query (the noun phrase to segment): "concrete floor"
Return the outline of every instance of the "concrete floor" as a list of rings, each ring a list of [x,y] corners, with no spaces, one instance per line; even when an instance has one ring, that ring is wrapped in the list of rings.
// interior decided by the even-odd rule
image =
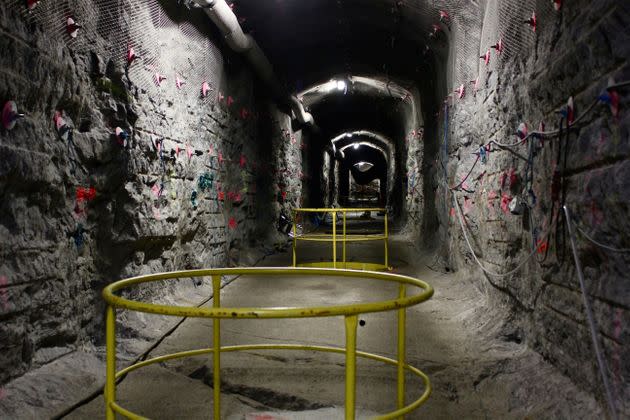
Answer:
[[[451,419],[558,418],[604,418],[598,404],[534,352],[513,340],[501,310],[487,307],[485,298],[463,274],[444,274],[428,269],[427,263],[407,242],[400,238],[391,241],[392,264],[397,272],[418,277],[434,285],[435,293],[433,299],[408,310],[408,361],[430,375],[435,390],[427,403],[407,418]],[[222,406],[223,418],[252,420],[271,419],[343,419],[344,381],[344,356],[309,352],[253,351],[226,354],[222,358],[223,391]],[[152,418],[211,418],[212,408],[211,361],[210,357],[198,357],[149,367],[129,375],[118,388],[119,402],[125,407]],[[376,282],[329,278],[270,278],[250,276],[237,279],[222,290],[223,306],[299,306],[374,301],[396,296],[396,287]],[[302,343],[343,346],[343,318],[321,318],[294,320],[227,320],[222,323],[222,344]],[[395,399],[395,368],[361,360],[359,364],[357,398],[358,418],[366,418],[393,410]],[[367,325],[359,328],[358,349],[395,358],[396,328],[394,312],[361,316]],[[188,319],[153,352],[152,356],[212,346],[212,320]],[[69,414],[68,419],[103,419],[103,400],[99,398]],[[379,261],[382,256],[382,243],[353,244],[349,256],[363,255]],[[329,248],[315,244],[303,245],[300,256],[315,261],[329,256]],[[287,252],[267,258],[263,266],[289,266],[291,254]],[[407,399],[417,398],[422,392],[421,384],[410,378]]]

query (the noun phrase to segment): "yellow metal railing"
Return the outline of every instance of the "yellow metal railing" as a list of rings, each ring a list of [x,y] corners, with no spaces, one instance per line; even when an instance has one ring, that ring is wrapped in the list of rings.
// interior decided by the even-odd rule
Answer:
[[[325,352],[346,354],[345,420],[353,420],[355,415],[356,375],[356,356],[397,366],[397,410],[376,418],[381,420],[399,418],[416,409],[427,400],[431,392],[431,385],[428,377],[418,369],[406,363],[406,309],[432,298],[433,289],[428,283],[411,277],[394,274],[352,270],[305,268],[230,268],[225,269],[209,269],[173,272],[141,276],[119,281],[111,284],[104,289],[103,296],[108,305],[106,315],[107,376],[104,396],[107,420],[114,420],[117,413],[131,419],[145,419],[116,403],[116,381],[123,376],[142,367],[174,359],[212,354],[213,360],[213,419],[219,420],[221,411],[221,353],[249,350],[292,350]],[[356,303],[347,305],[293,308],[229,308],[221,306],[221,278],[225,275],[302,276],[333,276],[367,279],[398,283],[399,287],[398,298],[374,303]],[[140,362],[116,372],[116,308],[148,313],[184,317],[213,318],[213,347],[175,353]],[[257,344],[251,345],[221,346],[220,319],[268,319],[330,317],[343,316],[345,321],[346,348],[322,346],[281,344],[277,345]],[[181,307],[138,302],[118,296],[116,292],[136,285],[164,280],[211,276],[214,295],[212,308],[194,307]],[[358,314],[391,311],[398,311],[397,360],[359,351],[356,347]],[[423,381],[424,387],[422,395],[412,403],[405,406],[405,371],[415,374]],[[417,294],[407,296],[407,286],[417,286],[420,290]]]
[[[389,253],[388,249],[389,237],[388,217],[386,209],[382,208],[295,208],[293,211],[293,267],[299,267],[338,268],[376,271],[389,270]],[[378,241],[380,240],[384,241],[384,264],[379,264],[375,263],[347,261],[346,256],[346,243],[351,242]],[[384,226],[382,234],[356,234],[348,233],[347,228],[347,213],[356,213],[359,212],[384,212]],[[297,263],[297,241],[332,242],[332,261],[304,263]],[[297,228],[297,216],[301,213],[332,213],[332,234],[312,233],[298,235]],[[338,237],[337,230],[337,225],[338,213],[342,213],[342,233],[341,238]],[[342,242],[342,261],[337,261],[337,243]]]

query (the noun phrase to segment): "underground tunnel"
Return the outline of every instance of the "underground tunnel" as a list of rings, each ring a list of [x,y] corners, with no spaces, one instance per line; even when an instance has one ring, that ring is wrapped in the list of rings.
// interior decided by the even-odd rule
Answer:
[[[630,111],[630,2],[609,0],[232,0],[4,0],[0,6],[0,107],[0,419],[220,418],[237,420],[393,418],[464,419],[620,419],[630,417]]]

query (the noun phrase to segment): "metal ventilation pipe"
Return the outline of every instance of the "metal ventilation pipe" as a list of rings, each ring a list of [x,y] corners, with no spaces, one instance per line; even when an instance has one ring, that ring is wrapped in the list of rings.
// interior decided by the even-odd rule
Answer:
[[[227,44],[235,51],[244,55],[248,60],[262,81],[268,85],[274,95],[280,98],[286,97],[286,95],[276,77],[274,72],[273,67],[262,50],[256,42],[251,36],[244,33],[235,15],[228,4],[223,0],[194,0],[208,15],[224,36]],[[314,125],[314,121],[313,117],[310,113],[306,112],[303,105],[299,99],[293,95],[288,95],[287,103],[298,121],[302,124]]]

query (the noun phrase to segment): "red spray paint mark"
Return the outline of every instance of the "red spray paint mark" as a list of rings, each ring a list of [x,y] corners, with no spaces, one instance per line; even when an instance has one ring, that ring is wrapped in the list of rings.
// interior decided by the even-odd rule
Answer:
[[[518,182],[518,176],[514,168],[511,168],[508,175],[509,185],[509,187],[515,187]]]
[[[229,228],[233,230],[237,228],[238,224],[234,217],[231,217],[229,220],[228,224]]]
[[[456,213],[455,208],[453,207],[451,207],[450,212],[450,217],[453,218],[455,217]]]
[[[234,103],[234,99],[230,96],[228,96],[227,101],[227,103],[226,101],[228,107],[229,107]]]
[[[224,201],[225,199],[225,193],[223,191],[219,191],[218,194],[218,200],[220,201]]]
[[[501,198],[501,208],[502,210],[506,215],[509,211],[509,205],[512,199],[508,194],[504,193]]]
[[[8,298],[8,292],[7,288],[8,284],[8,280],[6,276],[0,276],[0,306],[1,304],[3,310],[5,311],[7,310],[9,305]]]
[[[189,144],[187,142],[186,147],[186,152],[189,160],[190,160],[193,153],[191,148]]]
[[[540,238],[537,242],[537,253],[539,254],[543,254],[547,251],[548,247],[548,242],[541,239]]]
[[[245,168],[247,161],[245,155],[241,155],[240,157],[239,164],[241,168]]]
[[[538,23],[536,14],[537,13],[533,12],[531,18],[525,21],[524,22],[524,23],[529,25],[532,28],[533,32],[536,32],[537,28],[537,23]]]
[[[83,188],[85,187],[79,187],[76,191],[76,199],[78,202],[91,201],[96,197],[96,191],[95,187]]]
[[[222,153],[218,153],[218,161],[220,165],[223,163],[225,159],[223,157]]]
[[[269,414],[251,414],[247,416],[246,420],[286,420],[285,418],[279,417],[274,416]]]

